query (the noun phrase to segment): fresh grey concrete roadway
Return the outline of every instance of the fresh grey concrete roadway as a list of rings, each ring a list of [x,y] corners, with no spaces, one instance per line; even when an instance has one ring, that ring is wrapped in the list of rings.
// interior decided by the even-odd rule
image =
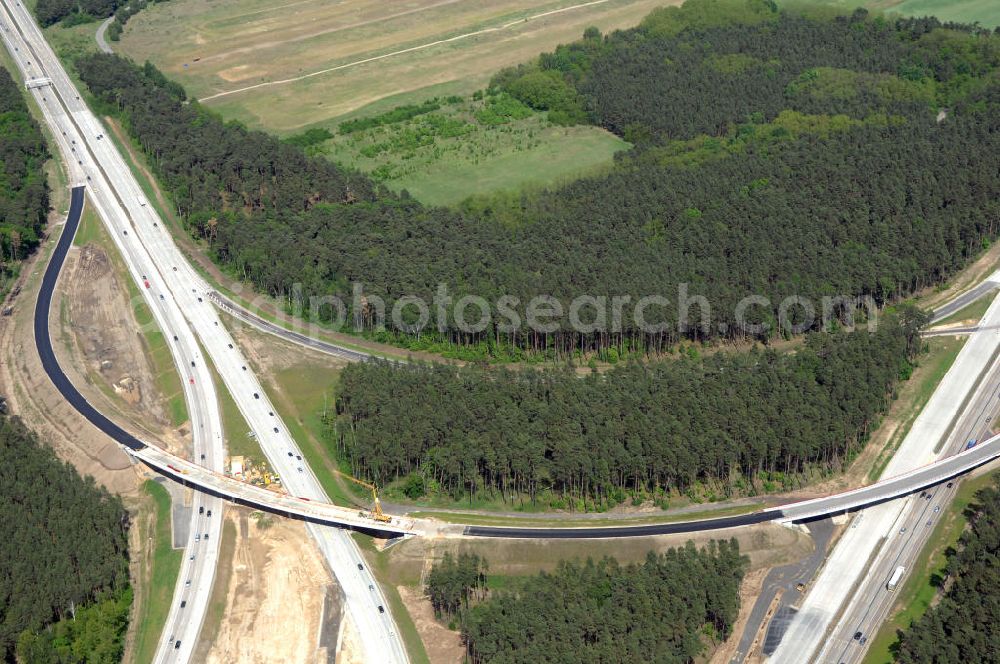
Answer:
[[[328,499],[271,405],[269,399],[206,298],[210,289],[185,260],[145,197],[133,175],[105,133],[102,125],[85,105],[26,8],[20,2],[5,1],[5,34],[20,42],[12,51],[27,79],[48,78],[53,84],[34,91],[70,166],[70,179],[87,183],[99,212],[130,267],[130,272],[145,294],[163,331],[178,330],[172,351],[188,337],[197,340],[187,348],[190,365],[178,363],[184,384],[210,388],[212,381],[197,341],[204,347],[272,465],[290,493],[318,502]],[[309,528],[347,598],[345,610],[357,630],[366,662],[406,662],[407,656],[387,602],[352,538],[343,530],[310,524]],[[202,410],[212,410],[218,416],[215,393],[192,395],[194,423]],[[184,638],[172,654],[173,661],[189,661],[195,639]],[[210,587],[203,591],[193,578],[190,587],[199,591],[185,609],[203,610]],[[171,326],[162,320],[161,308],[176,319]],[[185,562],[192,563],[204,558],[198,554],[192,562],[188,553]],[[219,537],[210,535],[209,543],[216,544]],[[212,429],[221,439],[221,426]],[[188,588],[183,570],[180,582]]]
[[[937,486],[927,491],[927,496],[912,495],[904,501],[905,505],[878,553],[839,619],[820,653],[820,661],[843,662],[860,662],[869,645],[854,640],[853,636],[859,632],[867,639],[876,633],[891,608],[895,595],[885,587],[888,579],[897,566],[904,566],[907,572],[900,584],[902,586],[922,548],[926,545],[943,509],[949,506],[957,489],[957,482]],[[1000,408],[1000,366],[995,365],[973,400],[965,410],[953,430],[945,453],[963,449],[969,440],[981,440],[990,436],[993,420]]]
[[[148,444],[138,450],[126,450],[129,454],[165,475],[173,478],[201,492],[223,497],[229,501],[322,525],[353,528],[358,530],[375,531],[391,535],[431,535],[431,526],[420,520],[394,516],[389,523],[378,523],[361,513],[358,509],[338,506],[322,500],[280,493],[234,479],[226,474],[210,471],[199,464],[178,457],[158,447]]]
[[[155,271],[147,268],[150,259],[141,247],[126,241],[127,218],[120,209],[101,171],[97,169],[85,153],[85,141],[64,105],[60,104],[55,86],[59,82],[40,64],[45,55],[37,50],[31,39],[32,31],[25,32],[17,22],[19,6],[4,2],[0,34],[25,79],[49,78],[53,85],[34,88],[31,92],[46,118],[54,138],[62,154],[70,179],[91,184],[89,201],[107,225],[109,233],[123,257],[130,274],[140,285],[147,279],[157,282]],[[221,528],[222,500],[214,496],[198,494],[187,530],[203,534],[209,532],[209,539],[190,543],[185,551],[173,599],[158,647],[155,661],[185,661],[197,640],[214,579]],[[184,382],[183,389],[191,423],[193,452],[208,469],[222,470],[224,458],[222,427],[214,384],[206,367],[189,369],[199,354],[197,343],[178,307],[170,300],[157,298],[157,289],[140,289],[157,325],[164,333],[180,375],[191,375],[196,380]],[[211,521],[205,515],[210,510],[217,516]]]
[[[839,662],[831,649],[836,647],[834,632],[842,634],[852,620],[851,601],[863,603],[866,594],[873,595],[885,580],[882,576],[886,559],[905,549],[904,533],[899,532],[913,517],[911,512],[925,510],[925,505],[912,497],[887,502],[865,509],[853,517],[854,521],[841,538],[796,613],[781,643],[769,661],[793,664],[804,662]],[[977,430],[981,418],[988,417],[996,396],[998,367],[996,360],[1000,345],[1000,330],[989,329],[972,334],[920,414],[883,473],[885,477],[901,475],[950,454],[956,447],[964,447],[968,432]],[[981,320],[985,328],[1000,325],[1000,298],[996,298]],[[978,446],[958,456],[976,451]]]

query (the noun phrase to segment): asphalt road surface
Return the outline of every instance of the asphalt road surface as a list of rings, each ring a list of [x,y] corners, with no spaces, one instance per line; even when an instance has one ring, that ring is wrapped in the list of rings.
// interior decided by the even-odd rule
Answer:
[[[366,361],[372,358],[371,354],[331,343],[297,332],[289,330],[262,317],[250,311],[216,291],[211,291],[208,296],[219,308],[242,321],[255,327],[260,330],[281,338],[287,341],[351,361]]]
[[[967,306],[973,302],[997,289],[1000,285],[1000,275],[992,274],[988,279],[943,305],[933,311],[931,321],[931,325],[938,322]]]
[[[761,590],[745,626],[736,652],[731,660],[731,664],[740,664],[750,651],[755,637],[766,617],[766,614],[778,592],[783,592],[778,611],[789,609],[800,597],[796,586],[800,583],[808,585],[825,558],[833,532],[833,522],[826,518],[806,524],[813,539],[815,548],[812,554],[797,562],[773,568],[764,579]],[[769,631],[776,628],[779,620],[775,618],[770,622]]]
[[[290,515],[290,505],[311,506],[320,514],[341,509],[343,524],[356,526],[373,525],[370,520],[357,519],[353,510],[340,508],[317,501],[307,503],[240,483],[208,470],[199,464],[174,457],[141,441],[97,410],[76,389],[58,364],[52,348],[47,321],[54,287],[79,222],[83,207],[84,189],[80,187],[73,190],[71,209],[61,236],[44,275],[34,320],[36,342],[44,369],[65,399],[86,418],[110,437],[135,452],[136,456],[185,483],[200,486],[217,495]],[[466,526],[463,535],[476,537],[559,538],[607,538],[704,531],[749,525],[774,520],[790,520],[816,512],[835,513],[918,490],[987,462],[1000,453],[1000,437],[963,453],[871,486],[820,499],[800,502],[772,509],[742,515],[668,523],[621,526],[570,528]],[[309,518],[307,513],[293,514]]]
[[[37,81],[34,92],[66,160],[71,181],[88,183],[96,207],[145,297],[177,360],[184,349],[190,353],[178,366],[186,389],[204,389],[188,401],[196,438],[202,428],[221,443],[221,426],[215,426],[219,406],[201,347],[205,349],[255,435],[270,463],[291,493],[318,501],[328,499],[274,410],[240,350],[235,346],[206,297],[209,289],[180,253],[153,209],[146,203],[142,189],[92,113],[87,108],[25,7],[5,0],[4,40],[13,43],[12,53],[27,80]],[[351,617],[367,660],[385,662],[406,662],[407,656],[384,595],[365,564],[354,540],[342,530],[310,524],[309,528],[346,596],[345,612]],[[209,591],[195,578],[186,579],[183,567],[178,588],[194,588],[197,592],[196,612],[204,609]],[[194,640],[185,634],[170,654],[171,661],[189,661]],[[185,562],[207,567],[202,551],[192,561],[188,555]],[[193,623],[189,616],[182,621],[188,633]],[[210,546],[215,546],[219,539],[210,532]],[[183,349],[196,335],[198,343]],[[182,331],[171,338],[170,329]],[[191,603],[184,607],[190,617]]]
[[[774,663],[795,664],[805,661],[837,664],[835,632],[843,633],[846,625],[852,622],[852,607],[885,581],[878,565],[904,547],[904,539],[914,533],[908,523],[911,513],[925,508],[915,496],[887,501],[865,509],[854,516],[851,525],[839,540],[793,618],[784,638],[771,659]],[[986,330],[971,335],[917,418],[884,471],[883,476],[898,476],[926,464],[947,463],[993,443],[991,439],[959,455],[949,456],[955,449],[965,448],[967,431],[975,429],[975,419],[988,411],[996,393],[997,356],[1000,351],[1000,331]],[[983,315],[983,325],[988,328],[1000,324],[1000,301],[998,297]],[[942,473],[940,483],[951,479]],[[925,484],[921,490],[933,485]]]
[[[197,610],[202,603],[206,606],[214,578],[215,564],[218,554],[218,537],[221,531],[221,499],[212,495],[197,493],[195,499],[187,531],[192,533],[191,543],[185,550],[178,586],[158,650],[157,661],[171,660],[174,655],[181,656],[188,650],[186,639],[192,649],[205,616]],[[84,187],[77,187],[72,190],[70,210],[61,235],[44,274],[33,317],[34,337],[43,368],[61,395],[79,412],[96,427],[119,443],[134,451],[141,451],[146,445],[94,408],[74,386],[57,362],[49,332],[49,319],[52,297],[67,253],[72,244],[84,206]],[[205,515],[212,509],[220,516],[213,522]],[[201,543],[204,533],[209,533],[211,538]],[[199,533],[199,542],[194,542],[193,533]]]
[[[861,662],[868,647],[868,638],[876,633],[889,612],[896,597],[896,591],[887,589],[887,581],[898,566],[903,566],[906,571],[896,590],[904,584],[921,550],[926,546],[943,510],[951,503],[958,486],[958,481],[943,484],[906,499],[906,507],[887,536],[880,553],[873,561],[826,643],[821,655],[822,661],[841,662]],[[990,435],[994,419],[1000,409],[1000,370],[993,370],[975,401],[971,403],[956,426],[949,443],[950,451],[962,450],[970,440],[982,440]],[[866,644],[860,643],[862,637]]]

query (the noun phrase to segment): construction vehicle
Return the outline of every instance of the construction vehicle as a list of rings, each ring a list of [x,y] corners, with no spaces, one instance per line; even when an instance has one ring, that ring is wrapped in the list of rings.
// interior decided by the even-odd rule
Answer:
[[[370,483],[366,482],[344,473],[338,473],[347,479],[357,484],[362,486],[371,491],[374,506],[368,517],[382,523],[391,523],[392,519],[391,517],[383,513],[380,503],[376,486]]]

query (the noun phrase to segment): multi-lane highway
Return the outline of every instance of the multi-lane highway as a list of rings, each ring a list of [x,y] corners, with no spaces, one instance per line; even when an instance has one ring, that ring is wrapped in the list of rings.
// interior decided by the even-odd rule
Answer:
[[[211,589],[218,552],[218,537],[213,537],[200,546],[193,539],[185,553],[175,595],[156,656],[156,661],[164,661],[190,648],[185,642],[195,643],[204,615],[199,608],[204,606]],[[130,436],[93,407],[72,385],[58,364],[49,334],[49,316],[53,294],[60,270],[77,228],[84,205],[84,187],[76,187],[72,193],[70,211],[62,234],[44,275],[34,315],[34,336],[43,368],[69,403],[102,431],[116,429],[122,434],[115,439]],[[218,497],[201,493],[195,495],[189,531],[219,535],[220,525],[211,519],[210,512],[221,508],[223,502]],[[210,446],[203,448],[206,456],[216,457],[215,449]],[[192,422],[198,421],[200,415],[194,415]]]
[[[803,501],[745,515],[657,524],[579,528],[551,528],[470,526],[451,528],[423,520],[394,517],[387,523],[377,523],[363,513],[324,502],[276,493],[235,480],[200,464],[177,456],[141,440],[111,421],[96,409],[77,391],[59,365],[53,352],[47,323],[53,288],[77,227],[83,203],[83,187],[73,191],[73,203],[63,234],[47,268],[35,315],[35,336],[44,369],[70,404],[102,431],[120,443],[135,457],[157,470],[207,494],[319,524],[344,526],[394,535],[404,535],[539,538],[596,538],[629,537],[714,530],[770,521],[786,522],[846,511],[887,500],[938,484],[1000,456],[1000,436],[983,442],[971,449],[866,487],[819,499]]]
[[[957,488],[955,482],[949,482],[907,498],[860,582],[842,612],[819,654],[819,661],[842,662],[861,662],[868,648],[868,638],[876,633],[890,610],[896,595],[886,585],[896,567],[902,566],[907,573],[898,584],[902,586],[918,555],[929,539],[941,513],[951,502]],[[995,416],[1000,412],[1000,365],[995,363],[987,369],[985,378],[955,424],[943,448],[945,455],[964,448],[972,441],[980,441],[990,437]],[[864,527],[863,518],[855,527]]]
[[[72,180],[88,185],[91,200],[111,234],[167,339],[184,383],[193,430],[193,460],[168,463],[164,452],[149,447],[136,453],[148,463],[174,465],[183,481],[208,488],[227,479],[220,473],[224,453],[217,400],[207,362],[211,359],[257,438],[266,456],[294,498],[267,495],[267,506],[306,517],[305,511],[329,509],[326,497],[270,403],[268,397],[213,309],[210,288],[183,258],[113,145],[103,136],[104,129],[82,101],[24,6],[5,1],[2,18],[3,37],[27,80],[40,81],[32,91],[67,162]],[[609,537],[722,528],[769,520],[786,520],[847,509],[905,493],[994,457],[1000,443],[992,441],[965,454],[905,476],[892,484],[755,514],[682,524],[578,529],[546,529],[469,527],[463,534],[474,536],[540,537]],[[200,540],[189,544],[170,615],[157,657],[162,661],[189,661],[214,577],[221,516],[219,495],[247,501],[237,491],[250,491],[246,487],[216,489],[197,498],[191,531]],[[406,655],[384,598],[351,539],[343,531],[318,525],[315,518],[309,528],[348,598],[346,608],[359,631],[367,661],[405,661]],[[890,469],[901,472],[928,458],[918,454],[907,463]],[[873,508],[891,516],[896,508],[889,504]],[[338,524],[365,518],[345,515]],[[74,193],[74,205],[82,206],[82,193]],[[885,531],[897,527],[900,510]],[[909,498],[904,502],[915,506],[919,499]],[[928,507],[921,503],[920,519]],[[294,501],[280,508],[281,501]]]
[[[102,171],[96,167],[85,147],[85,142],[69,110],[58,98],[65,95],[80,104],[75,94],[59,93],[56,88],[59,81],[40,65],[42,57],[15,21],[24,7],[5,3],[0,15],[0,35],[26,80],[40,81],[29,87],[46,119],[72,179],[90,184],[90,201],[104,220],[132,278],[141,283],[160,282],[144,248],[127,240],[128,219],[120,208]],[[221,527],[221,500],[213,496],[198,495],[191,511],[190,533],[201,533],[198,542],[191,541],[185,552],[174,598],[156,655],[157,661],[187,660],[196,641],[214,580]],[[185,372],[193,378],[183,386],[192,429],[192,451],[207,468],[221,471],[224,459],[222,427],[214,386],[206,367],[196,367]],[[196,339],[189,329],[180,310],[173,301],[158,295],[159,287],[141,290],[158,326],[167,336],[169,349],[179,370],[195,363],[199,353]],[[81,189],[72,196],[77,215],[82,208],[83,195]],[[214,520],[206,516],[211,510]]]
[[[916,542],[911,524],[923,516],[927,501],[912,498],[887,502],[866,509],[853,517],[852,526],[845,531],[796,612],[770,661],[793,664],[804,661],[819,662],[839,661],[830,649],[835,647],[831,633],[849,631],[851,641],[858,630],[846,626],[853,622],[856,626],[867,620],[869,632],[873,627],[874,613],[865,618],[850,611],[849,607],[877,594],[886,561],[905,549],[907,541]],[[1000,330],[989,329],[973,333],[923,409],[883,473],[885,477],[895,476],[938,459],[944,459],[956,449],[964,447],[969,433],[979,431],[996,406],[997,356],[1000,351]],[[982,318],[983,328],[991,328],[1000,324],[1000,298],[996,298]],[[934,492],[942,500],[946,494],[938,487]],[[859,638],[855,648],[863,648]]]
[[[71,179],[88,185],[94,205],[126,260],[130,273],[149,300],[157,322],[168,338],[188,395],[195,436],[202,427],[221,444],[217,402],[206,362],[211,360],[253,431],[267,459],[292,494],[319,502],[328,499],[271,405],[269,399],[207,299],[210,288],[185,261],[120,155],[104,134],[104,128],[84,103],[24,5],[4,0],[4,38],[27,80],[46,81],[33,91],[69,165]],[[345,531],[311,524],[309,528],[346,596],[346,610],[357,630],[367,661],[394,662],[408,660],[381,589],[365,565],[356,544]],[[192,613],[204,610],[210,586],[182,571],[177,594],[193,593],[183,610],[188,612],[184,630],[190,631]],[[172,661],[189,661],[194,638],[174,638]],[[196,461],[221,471],[222,459],[197,451]],[[185,568],[207,558],[186,552]],[[209,546],[216,546],[219,534],[209,531]],[[216,523],[222,515],[213,510]],[[191,532],[201,532],[197,522]],[[207,561],[198,566],[207,571]],[[164,638],[171,636],[169,624]]]

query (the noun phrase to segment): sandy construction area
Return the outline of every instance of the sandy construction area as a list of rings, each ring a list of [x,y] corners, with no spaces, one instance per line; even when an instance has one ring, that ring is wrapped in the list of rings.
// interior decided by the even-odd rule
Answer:
[[[339,621],[339,615],[330,615],[325,606],[328,593],[332,593],[339,605],[339,591],[302,523],[240,509],[226,509],[227,528],[231,526],[235,532],[234,545],[230,548],[224,545],[223,554],[230,552],[229,560],[221,560],[215,593],[225,589],[224,619],[209,617],[202,634],[202,641],[208,648],[204,661],[210,664],[252,663],[257,664],[283,662],[298,664],[328,662],[328,639],[321,638],[321,624]]]

